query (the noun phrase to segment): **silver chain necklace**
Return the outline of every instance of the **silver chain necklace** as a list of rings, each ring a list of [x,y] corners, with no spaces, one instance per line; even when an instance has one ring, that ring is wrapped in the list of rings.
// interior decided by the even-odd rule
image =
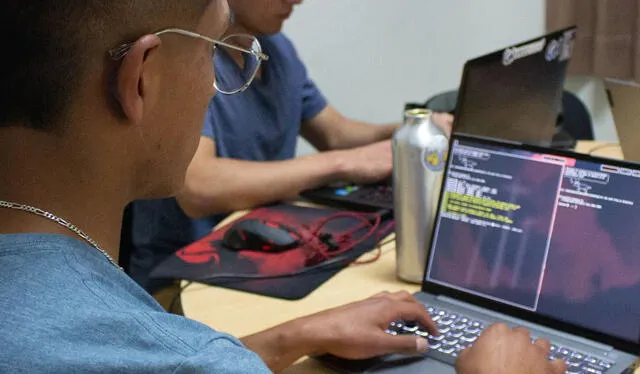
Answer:
[[[57,223],[60,225],[65,227],[83,239],[104,255],[108,260],[112,264],[117,268],[124,271],[122,267],[119,266],[107,252],[100,248],[97,242],[76,226],[65,220],[53,214],[38,208],[26,205],[0,200],[0,207],[24,211],[44,217]]]

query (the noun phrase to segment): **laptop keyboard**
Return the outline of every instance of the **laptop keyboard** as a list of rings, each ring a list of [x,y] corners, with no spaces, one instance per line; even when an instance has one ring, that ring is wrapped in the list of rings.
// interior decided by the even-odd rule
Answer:
[[[373,185],[371,186],[366,186],[366,188],[363,188],[356,192],[357,199],[362,199],[364,200],[378,203],[393,204],[393,190],[392,186],[388,185]]]
[[[427,307],[429,313],[438,327],[441,334],[437,337],[431,336],[427,332],[420,330],[417,324],[400,321],[393,322],[389,327],[386,332],[393,335],[404,334],[413,334],[428,338],[431,352],[436,351],[450,358],[452,364],[462,350],[472,345],[477,339],[483,330],[488,324],[482,321],[473,319],[460,314],[451,312],[441,308]],[[578,373],[599,374],[604,373],[613,366],[614,362],[597,358],[571,348],[552,343],[549,359],[562,358],[568,365],[567,373]]]

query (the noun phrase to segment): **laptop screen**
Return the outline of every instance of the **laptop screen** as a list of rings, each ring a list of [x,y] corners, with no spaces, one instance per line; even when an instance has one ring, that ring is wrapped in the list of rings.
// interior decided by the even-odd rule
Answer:
[[[442,202],[438,213],[426,275],[427,281],[502,303],[629,341],[637,342],[640,335],[640,216],[640,170],[604,164],[588,158],[577,159],[530,151],[530,147],[487,141],[460,136],[454,136],[443,187]]]

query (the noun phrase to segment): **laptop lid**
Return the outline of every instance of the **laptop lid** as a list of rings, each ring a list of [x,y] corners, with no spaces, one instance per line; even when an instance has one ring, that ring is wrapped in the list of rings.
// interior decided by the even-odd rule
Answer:
[[[571,56],[576,31],[576,27],[569,27],[497,51],[465,62],[455,113],[454,131],[467,134],[547,146],[551,143],[554,134],[557,117],[560,111],[567,67]]]
[[[623,351],[637,353],[640,349],[640,187],[640,165],[557,150],[454,134],[449,153],[423,284],[423,291],[448,296],[509,315],[607,344]]]
[[[605,86],[607,93],[620,144],[622,148],[625,160],[640,162],[640,123],[640,84],[633,82],[609,79],[605,79]]]

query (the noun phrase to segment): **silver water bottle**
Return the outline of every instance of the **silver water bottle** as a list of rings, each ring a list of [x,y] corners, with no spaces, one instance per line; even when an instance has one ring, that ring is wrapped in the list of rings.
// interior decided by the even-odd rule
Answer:
[[[444,132],[432,122],[431,111],[424,109],[410,109],[405,112],[403,125],[393,135],[393,178],[394,214],[396,225],[396,237],[397,275],[400,279],[410,282],[421,283],[426,260],[426,254],[430,243],[448,148],[448,139]]]

